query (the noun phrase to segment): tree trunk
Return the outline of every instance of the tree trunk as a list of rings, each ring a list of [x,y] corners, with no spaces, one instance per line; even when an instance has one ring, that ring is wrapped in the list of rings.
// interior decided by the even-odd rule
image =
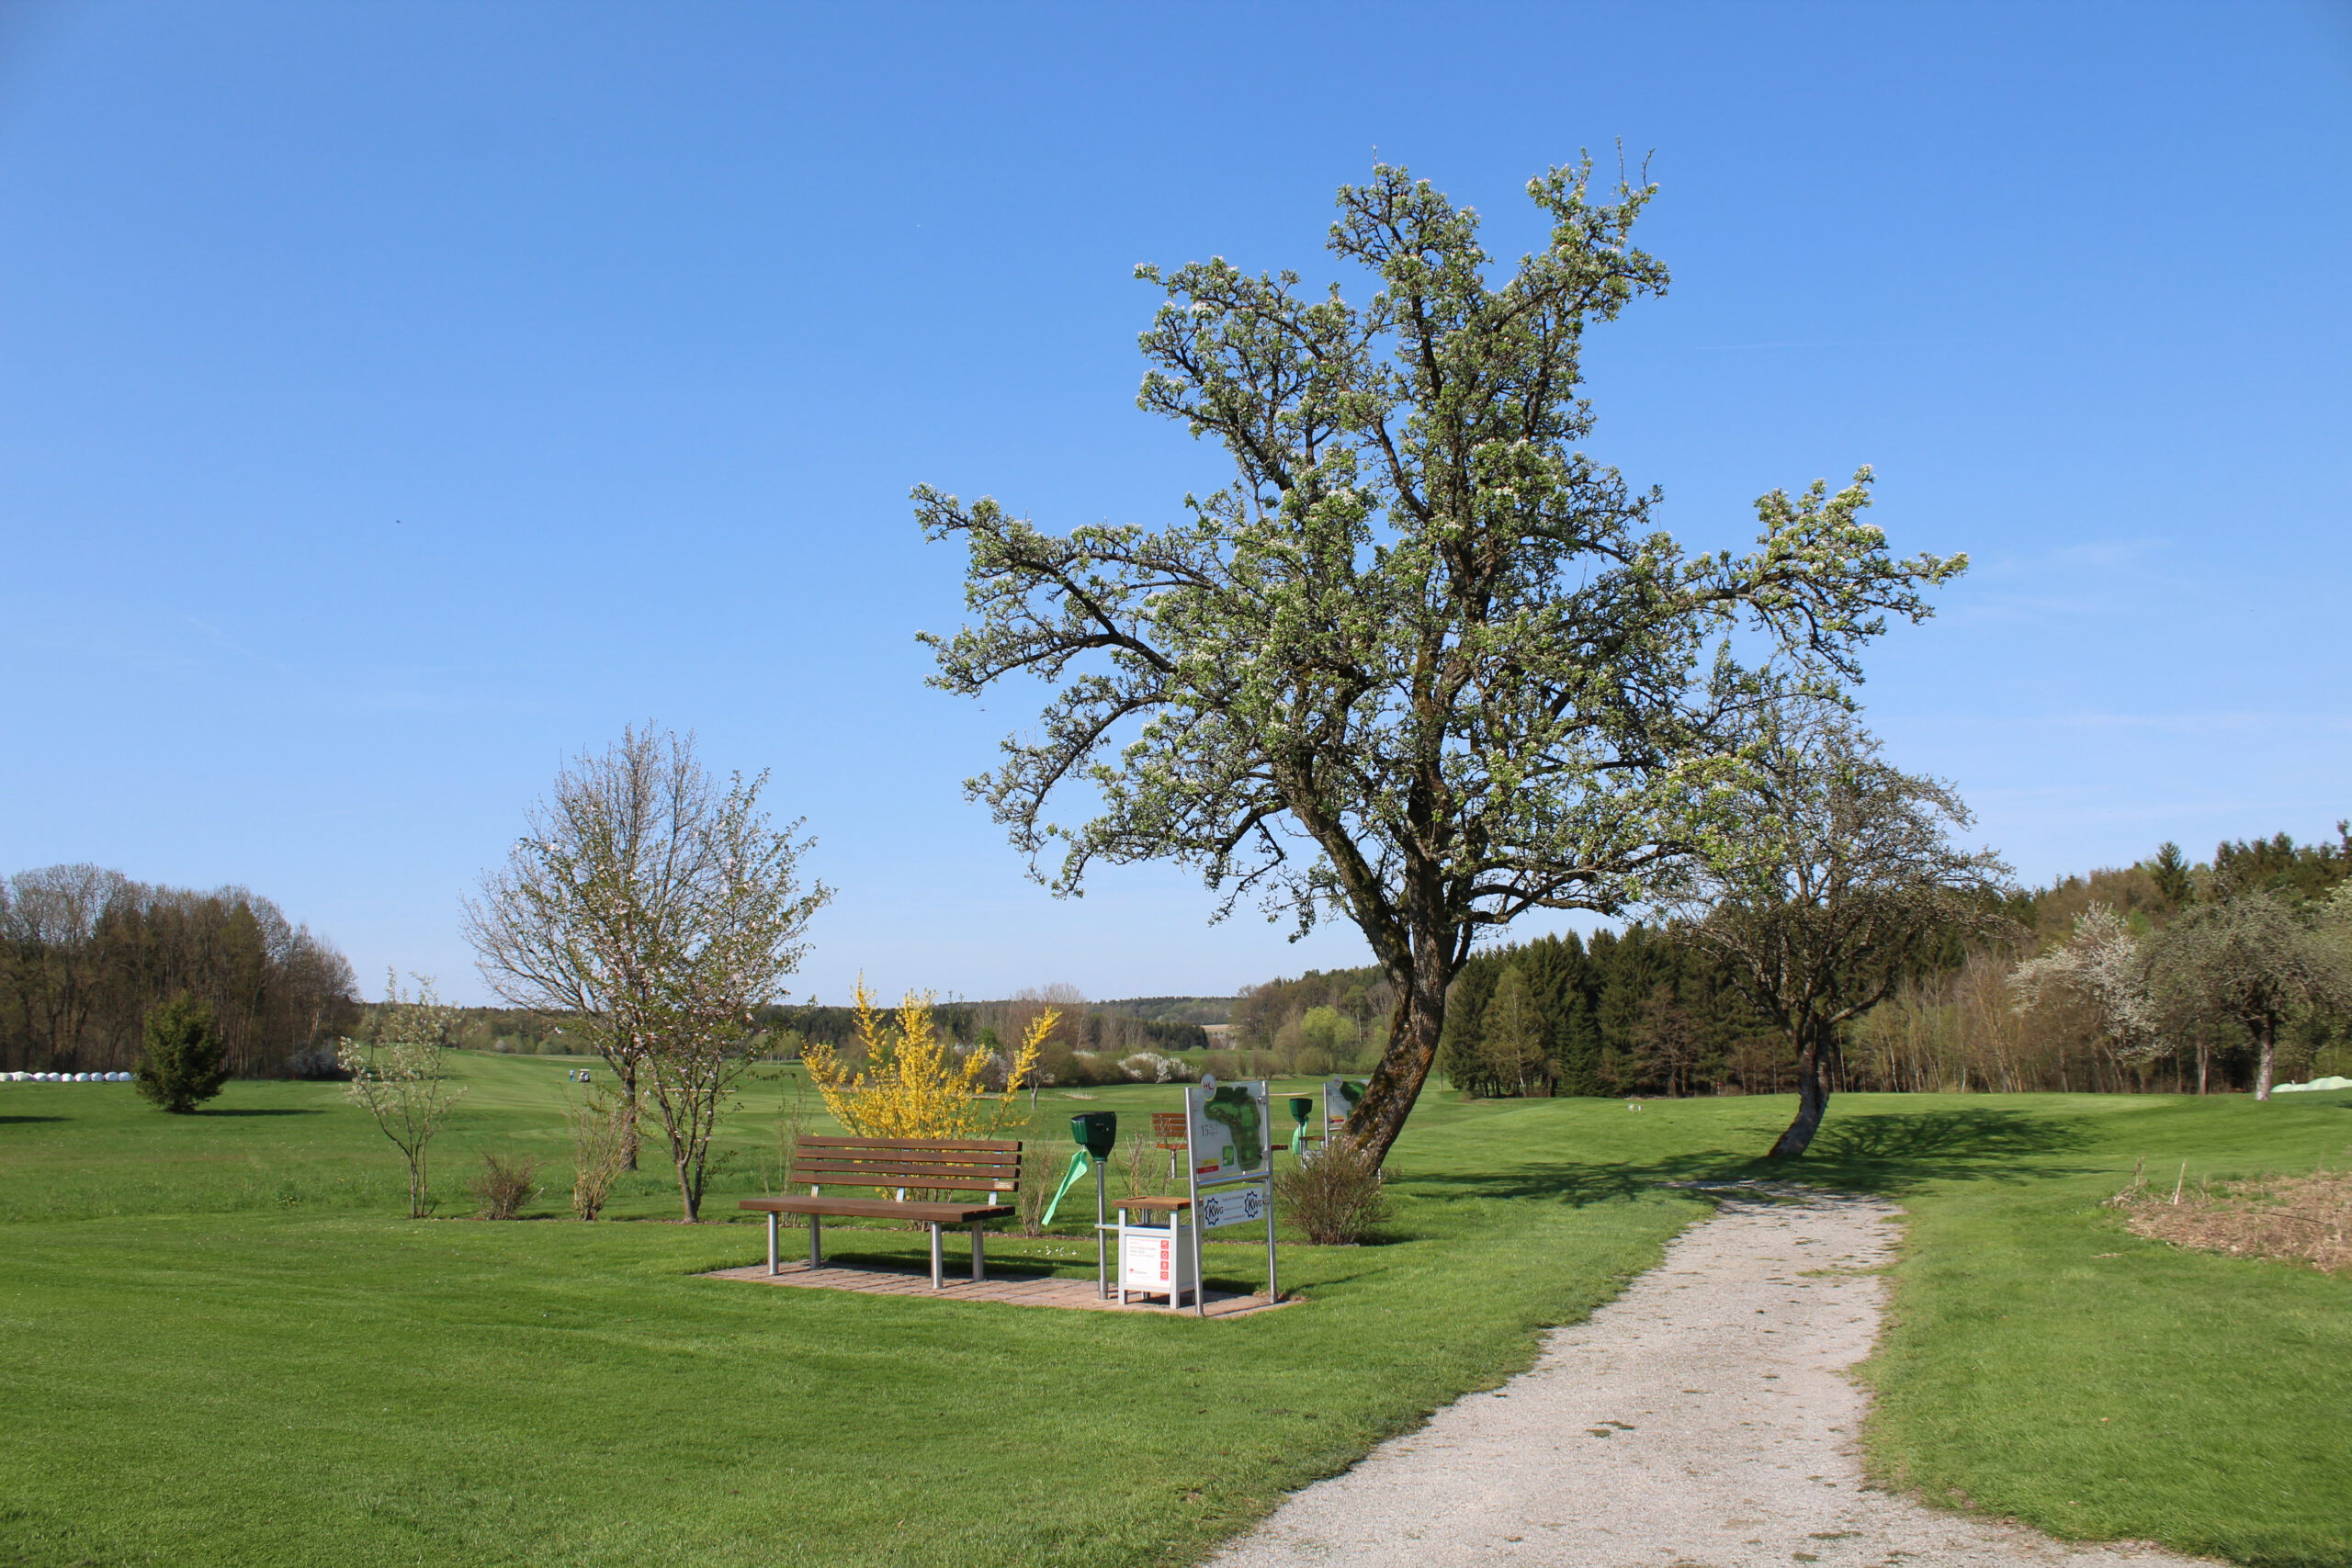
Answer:
[[[2209,1093],[2210,1063],[2211,1057],[2209,1045],[2200,1041],[2196,1047],[2197,1078],[2197,1094],[2203,1097]]]
[[[1823,1073],[1818,1034],[1807,1039],[1800,1052],[1798,1066],[1798,1111],[1789,1127],[1778,1138],[1766,1157],[1776,1159],[1799,1157],[1806,1153],[1823,1120],[1829,1096]]]
[[[2275,1068],[2276,1021],[2265,1019],[2257,1029],[2257,1061],[2254,1097],[2258,1100],[2268,1100],[2271,1097]]]
[[[613,1063],[621,1091],[622,1127],[621,1137],[624,1168],[633,1172],[639,1168],[640,1142],[639,1111],[636,1084],[636,1066],[634,1058],[625,1057]]]
[[[1401,1133],[1434,1064],[1444,1021],[1447,988],[1452,976],[1438,939],[1415,943],[1414,972],[1399,1002],[1389,1045],[1375,1067],[1363,1097],[1342,1131],[1345,1138],[1372,1154],[1376,1164],[1383,1163]]]

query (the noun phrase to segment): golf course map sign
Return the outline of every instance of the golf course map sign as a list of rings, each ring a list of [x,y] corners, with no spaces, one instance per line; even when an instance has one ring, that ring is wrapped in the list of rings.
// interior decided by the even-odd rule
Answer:
[[[1270,1174],[1269,1085],[1261,1080],[1191,1086],[1186,1089],[1189,1154],[1193,1185],[1204,1188],[1241,1180],[1264,1180]]]
[[[1272,1180],[1273,1162],[1270,1084],[1262,1079],[1219,1084],[1212,1076],[1184,1089],[1188,1176],[1193,1219],[1190,1233],[1194,1254],[1195,1310],[1205,1312],[1206,1278],[1200,1266],[1199,1249],[1206,1231],[1239,1224],[1259,1223],[1264,1226],[1267,1255],[1267,1297],[1279,1302]]]

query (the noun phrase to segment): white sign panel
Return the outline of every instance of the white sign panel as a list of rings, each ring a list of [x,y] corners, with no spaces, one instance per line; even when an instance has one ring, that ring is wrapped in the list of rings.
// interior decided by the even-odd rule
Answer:
[[[1199,1194],[1196,1211],[1199,1227],[1204,1232],[1227,1225],[1263,1221],[1269,1210],[1268,1188],[1261,1182],[1247,1182],[1204,1191]]]
[[[1122,1233],[1120,1287],[1125,1291],[1159,1294],[1189,1293],[1193,1290],[1191,1251],[1173,1228],[1128,1228]]]
[[[1363,1093],[1366,1086],[1365,1081],[1334,1078],[1326,1081],[1322,1087],[1326,1138],[1340,1132]]]
[[[1270,1125],[1268,1085],[1261,1079],[1231,1083],[1186,1086],[1185,1094],[1192,1179],[1196,1188],[1270,1175]]]

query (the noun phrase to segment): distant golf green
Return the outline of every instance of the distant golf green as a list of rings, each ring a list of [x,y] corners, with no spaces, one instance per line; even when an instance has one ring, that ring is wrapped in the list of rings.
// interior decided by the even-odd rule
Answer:
[[[1308,1305],[1227,1323],[779,1290],[695,1277],[761,1256],[756,1224],[678,1225],[656,1139],[604,1224],[564,1221],[563,1059],[469,1055],[469,1093],[433,1153],[444,1219],[405,1222],[398,1156],[333,1085],[237,1082],[203,1115],[162,1116],[119,1085],[0,1085],[0,1565],[1151,1564],[1190,1562],[1299,1485],[1530,1359],[1540,1327],[1581,1318],[1708,1207],[1683,1181],[1761,1174],[1748,1159],[1788,1118],[1787,1100],[1458,1102],[1433,1090],[1398,1148],[1396,1216],[1377,1246],[1284,1249],[1283,1278]],[[1805,1179],[1896,1196],[1914,1214],[1889,1340],[1870,1370],[1883,1403],[1869,1438],[1874,1461],[1931,1499],[2008,1513],[2062,1535],[2137,1537],[2266,1565],[2352,1563],[2352,1281],[2281,1265],[2184,1253],[2129,1235],[2099,1204],[2142,1156],[2169,1178],[2308,1168],[2352,1145],[2352,1092],[2272,1102],[2092,1097],[1840,1097]],[[547,1190],[518,1224],[470,1222],[460,1184],[486,1150],[546,1156]],[[733,1120],[715,1217],[772,1173],[783,1082],[764,1082]],[[1173,1085],[1044,1095],[1036,1134],[1063,1148],[1073,1111],[1118,1110],[1124,1140],[1180,1102]],[[1091,1241],[994,1237],[992,1265],[1091,1274]],[[839,1231],[837,1257],[918,1260],[920,1232]],[[1242,1242],[1208,1249],[1213,1286],[1261,1280],[1263,1254]]]

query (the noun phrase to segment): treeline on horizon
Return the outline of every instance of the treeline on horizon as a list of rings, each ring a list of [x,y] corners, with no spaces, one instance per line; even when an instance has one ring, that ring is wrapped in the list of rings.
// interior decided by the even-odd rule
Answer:
[[[1180,1075],[1173,1070],[1173,1054],[1204,1052],[1211,1041],[1201,1024],[1155,1015],[1170,1012],[1223,1010],[1223,998],[1157,998],[1091,1003],[1068,986],[1050,986],[1001,1000],[933,1002],[933,1021],[940,1035],[956,1045],[996,1051],[1024,1037],[1031,1022],[1049,1007],[1059,1016],[1042,1048],[1039,1064],[1046,1082],[1076,1085],[1197,1075],[1197,1066]],[[807,1045],[821,1042],[852,1064],[858,1062],[855,1008],[809,1004],[767,1006],[756,1015],[755,1054],[773,1060],[797,1060]],[[594,1055],[592,1046],[560,1017],[511,1009],[460,1009],[458,1043],[461,1047],[525,1054]],[[876,1007],[889,1010],[896,1000],[876,998]]]
[[[235,886],[205,891],[149,885],[94,865],[75,863],[24,872],[0,881],[0,1070],[119,1071],[137,1066],[149,1009],[183,993],[209,1005],[216,1015],[232,1072],[242,1077],[324,1076],[332,1071],[334,1043],[355,1027],[361,1012],[350,964],[331,945],[288,919],[271,900]]]
[[[213,1007],[239,1077],[334,1076],[334,1044],[366,1017],[347,960],[264,897],[238,886],[199,891],[145,885],[92,865],[23,872],[0,882],[0,1070],[122,1070],[136,1066],[147,1010],[183,992]],[[2191,865],[2171,843],[2132,867],[2098,870],[2006,897],[2013,939],[1945,942],[1895,995],[1849,1026],[1829,1072],[1833,1089],[2178,1091],[2190,1087],[2181,1058],[2122,1061],[2105,1047],[2096,1022],[2061,1007],[2020,1010],[2008,977],[2020,963],[2059,944],[2094,905],[2109,908],[2142,934],[2159,931],[2217,882],[2310,901],[2352,878],[2352,830],[2339,823],[2337,842],[2298,844],[2290,835],[2221,843],[2209,862]],[[1475,953],[1451,989],[1438,1069],[1458,1088],[1478,1095],[1662,1096],[1786,1092],[1794,1079],[1787,1044],[1744,1003],[1717,954],[1682,926],[1635,921],[1619,931],[1541,937]],[[1092,1002],[1065,985],[1023,991],[1008,999],[936,1003],[938,1031],[956,1044],[994,1050],[1019,1039],[1045,1008],[1061,1014],[1040,1062],[1047,1083],[1366,1071],[1379,1057],[1395,1004],[1394,987],[1375,966],[1270,980],[1231,998],[1158,997]],[[462,1008],[456,1044],[482,1051],[593,1055],[563,1018],[503,1008]],[[763,1009],[756,1051],[791,1060],[813,1041],[854,1056],[854,1009],[809,1004]],[[2352,1067],[2352,1020],[2306,1015],[2279,1042],[2283,1073]],[[1532,1016],[1538,1050],[1497,1051],[1486,1023],[1499,991],[1521,1037]],[[2228,1048],[2209,1063],[2216,1088],[2245,1088],[2254,1071],[2251,1048]],[[1204,1025],[1230,1021],[1230,1039],[1216,1050]]]
[[[2021,1009],[2008,978],[2018,964],[2063,942],[2094,904],[2112,910],[2140,934],[2155,933],[2215,885],[2268,892],[2293,903],[2319,899],[2352,875],[2352,834],[2340,823],[2336,843],[2297,844],[2290,835],[2219,844],[2211,862],[2193,865],[2170,843],[2146,861],[2012,893],[2002,902],[2018,935],[2003,942],[1946,941],[1896,994],[1850,1024],[1829,1070],[1833,1090],[2186,1092],[2196,1085],[2186,1054],[2134,1062],[2118,1058],[2093,1019],[2061,1006]],[[1438,1067],[1454,1086],[1476,1095],[1668,1096],[1790,1091],[1795,1072],[1787,1043],[1746,1004],[1718,954],[1684,927],[1635,922],[1621,931],[1540,937],[1476,953],[1453,982]],[[1259,1070],[1315,1072],[1368,1067],[1385,1031],[1395,991],[1376,967],[1309,974],[1257,987],[1236,1004],[1237,1036]],[[2352,1068],[2352,1020],[2308,1012],[2279,1041],[2282,1074]],[[1498,993],[1509,988],[1513,1016],[1532,1015],[1542,1056],[1491,1050],[1485,1025]],[[2252,1083],[2256,1052],[2249,1042],[2216,1051],[2210,1064],[2215,1089],[2244,1089]]]

